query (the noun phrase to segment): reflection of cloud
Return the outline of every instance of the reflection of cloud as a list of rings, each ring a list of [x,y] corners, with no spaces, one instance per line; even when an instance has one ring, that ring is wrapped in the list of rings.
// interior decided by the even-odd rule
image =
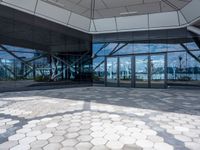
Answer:
[[[149,50],[149,45],[147,44],[134,44],[134,51],[140,51],[144,52],[144,51],[148,52]]]
[[[129,44],[117,52],[119,54],[129,54],[135,51],[136,52],[147,52],[148,54],[149,50],[151,52],[157,52],[170,51],[175,51],[184,50],[184,49],[179,43],[175,44],[162,44],[164,43],[150,44],[152,43],[146,44],[138,43],[132,44],[131,43]],[[184,43],[185,46],[190,50],[195,50],[199,49],[195,42],[191,42],[189,43]],[[105,50],[105,54],[109,54],[109,52],[115,48],[117,44],[118,43],[111,43],[103,50]],[[104,44],[93,44],[93,52],[94,52],[102,46]],[[123,45],[123,43],[122,42],[119,46],[119,47]]]
[[[189,43],[184,43],[185,46],[190,50],[198,50],[199,49],[195,42],[191,42]]]
[[[178,44],[172,44],[168,45],[168,50],[171,51],[179,50],[183,50],[183,47]]]
[[[165,44],[150,44],[150,50],[151,52],[155,52],[160,51],[160,52],[167,51],[167,45]]]

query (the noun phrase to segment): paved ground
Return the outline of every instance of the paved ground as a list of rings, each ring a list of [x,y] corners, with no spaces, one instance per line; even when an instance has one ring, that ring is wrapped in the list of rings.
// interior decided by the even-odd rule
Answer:
[[[4,150],[8,149],[15,150],[22,150],[31,149],[38,150],[42,149],[47,150],[54,150],[58,149],[67,150],[104,150],[111,149],[138,150],[142,149],[147,150],[153,149],[162,150],[170,150],[174,149],[181,150],[186,150],[191,149],[196,150],[200,150],[200,91],[196,90],[192,91],[186,90],[157,90],[116,88],[94,87],[88,87],[86,88],[76,88],[52,90],[40,91],[29,91],[23,92],[1,93],[0,97],[0,150]]]
[[[11,80],[7,80],[3,81],[0,81],[0,93],[3,92],[13,92],[20,91],[37,90],[43,90],[50,89],[63,88],[80,87],[91,86],[91,81],[87,82],[87,81],[80,82],[72,81],[66,81],[48,82],[39,82],[32,80],[17,80],[9,81]]]

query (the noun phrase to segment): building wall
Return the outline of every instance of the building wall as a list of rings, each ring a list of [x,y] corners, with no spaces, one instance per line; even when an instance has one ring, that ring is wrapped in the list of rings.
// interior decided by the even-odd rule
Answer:
[[[149,31],[135,32],[120,33],[110,34],[102,34],[94,35],[93,40],[93,71],[94,79],[95,83],[101,84],[105,84],[105,74],[108,73],[105,69],[105,58],[112,57],[133,56],[141,55],[145,56],[148,55],[153,56],[157,54],[162,54],[166,55],[166,86],[187,86],[200,87],[200,37],[189,32],[184,28],[180,29],[162,30]],[[112,53],[116,46],[118,45],[118,49],[122,45],[125,44],[125,46],[116,52]],[[128,74],[133,71],[134,68],[131,69],[133,70],[129,69]],[[124,73],[119,71],[119,76]],[[101,48],[107,44],[106,48]],[[138,78],[135,75],[134,78]]]
[[[91,35],[72,29],[66,27],[22,12],[0,5],[0,91],[20,90],[35,89],[41,89],[61,87],[65,87],[76,84],[82,84],[92,85],[92,58],[91,60],[92,51],[91,47],[92,39]]]

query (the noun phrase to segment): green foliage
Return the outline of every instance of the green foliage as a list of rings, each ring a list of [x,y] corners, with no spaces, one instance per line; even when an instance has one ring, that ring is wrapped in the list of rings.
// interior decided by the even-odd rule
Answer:
[[[187,76],[183,76],[181,77],[177,80],[184,81],[190,81],[191,79],[191,77]]]
[[[47,76],[38,76],[35,78],[35,82],[36,81],[40,82],[49,81],[49,77]]]
[[[101,80],[100,79],[98,76],[94,75],[93,76],[93,80],[97,81]]]

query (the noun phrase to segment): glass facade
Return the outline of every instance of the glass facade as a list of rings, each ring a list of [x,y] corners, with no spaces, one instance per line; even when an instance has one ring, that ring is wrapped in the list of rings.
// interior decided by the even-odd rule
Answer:
[[[93,69],[94,81],[95,83],[104,84],[108,86],[138,87],[139,88],[143,87],[162,88],[172,87],[176,86],[193,87],[200,87],[200,37],[193,35],[184,29],[180,29],[174,30],[154,31],[148,32],[133,32],[130,36],[123,39],[123,33],[119,33],[115,36],[113,33],[113,38],[109,37],[109,40],[106,40],[107,34],[99,36],[98,35],[94,37],[93,50],[93,56],[95,56],[95,59],[93,59]],[[122,37],[119,39],[119,35]],[[97,68],[94,66],[98,66]]]
[[[124,33],[91,35],[75,30],[57,24],[4,6],[0,6],[0,91],[35,89],[45,88],[64,87],[76,84],[87,84],[92,85],[92,83],[100,85],[124,87],[153,88],[165,88],[171,86],[191,86],[200,87],[200,37],[190,33],[185,29],[178,29],[151,31],[128,32]]]
[[[36,89],[43,89],[59,87],[66,87],[77,84],[86,84],[92,85],[92,60],[91,35],[86,34],[72,29],[69,29],[63,26],[26,14],[4,6],[0,6],[0,77],[0,90],[1,91]]]

